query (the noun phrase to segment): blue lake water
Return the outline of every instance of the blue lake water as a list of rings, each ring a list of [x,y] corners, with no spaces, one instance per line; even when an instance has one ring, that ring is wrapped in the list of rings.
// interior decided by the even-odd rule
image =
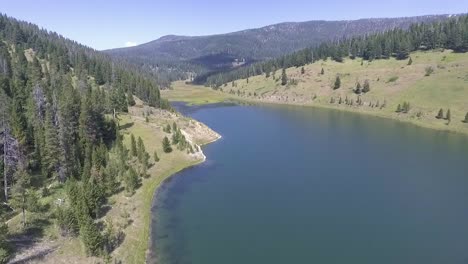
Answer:
[[[460,135],[430,130],[395,121],[330,110],[295,107],[251,106],[218,106],[190,108],[184,107],[180,110],[206,124],[223,136],[222,140],[204,147],[207,162],[181,172],[160,188],[153,208],[151,262],[158,263],[224,264],[345,263],[371,264],[468,263],[468,137]]]

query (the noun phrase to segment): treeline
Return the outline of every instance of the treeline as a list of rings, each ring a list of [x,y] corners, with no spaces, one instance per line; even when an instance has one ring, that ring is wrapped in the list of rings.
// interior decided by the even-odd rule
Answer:
[[[408,30],[397,29],[391,30],[381,33],[344,39],[323,43],[316,47],[309,48],[275,59],[265,62],[253,64],[249,66],[232,71],[211,76],[207,80],[206,85],[216,88],[220,87],[224,84],[235,80],[248,78],[254,76],[278,71],[276,70],[292,67],[299,67],[320,60],[325,60],[330,58],[341,63],[346,56],[352,59],[359,58],[371,61],[375,59],[386,59],[393,57],[400,60],[407,59],[410,52],[418,50],[445,49],[451,49],[456,52],[468,52],[468,16],[464,16],[456,16],[445,21],[426,24],[424,23],[412,25]]]
[[[138,183],[138,176],[145,176],[149,157],[140,141],[136,153],[128,154],[119,135],[115,114],[128,111],[128,106],[135,104],[133,94],[147,102],[150,106],[168,108],[170,104],[161,99],[158,87],[154,80],[125,64],[110,60],[107,56],[31,24],[0,15],[0,170],[1,174],[0,185],[3,189],[0,193],[0,263],[6,262],[11,252],[7,242],[6,218],[21,213],[24,227],[27,223],[25,211],[33,212],[42,210],[38,199],[49,196],[49,186],[66,185],[68,200],[50,217],[55,217],[61,229],[80,236],[87,252],[94,255],[109,252],[115,237],[110,227],[102,232],[94,220],[99,217],[100,207],[107,197],[124,187],[130,194]],[[50,210],[44,209],[48,215]]]
[[[10,45],[14,45],[16,56],[22,56],[15,58],[10,58],[22,63],[25,59],[19,51],[31,49],[42,64],[47,62],[48,66],[44,75],[63,75],[71,72],[78,80],[85,81],[92,75],[96,84],[101,85],[107,84],[113,88],[123,90],[123,92],[135,95],[152,106],[157,107],[166,107],[167,102],[161,100],[157,83],[153,78],[139,68],[123,61],[112,60],[109,56],[65,38],[56,33],[47,31],[43,29],[39,29],[36,25],[11,18],[5,15],[0,15],[0,39]],[[3,66],[8,65],[8,57],[4,56],[0,58],[3,62]],[[8,69],[1,69],[5,71]]]

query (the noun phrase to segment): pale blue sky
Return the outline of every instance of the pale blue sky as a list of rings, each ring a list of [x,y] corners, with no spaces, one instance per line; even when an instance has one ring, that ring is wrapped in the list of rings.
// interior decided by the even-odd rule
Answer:
[[[269,1],[241,0],[231,1],[201,0],[183,1],[173,0],[169,1],[153,0],[114,1],[90,0],[0,0],[0,12],[24,20],[34,23],[84,44],[100,50],[110,48],[121,47],[131,43],[140,44],[153,40],[167,34],[188,35],[203,35],[229,32],[288,21],[329,20],[343,20],[374,17],[391,17],[410,16],[430,14],[468,13],[468,0],[389,0],[385,1],[355,0],[297,0]]]

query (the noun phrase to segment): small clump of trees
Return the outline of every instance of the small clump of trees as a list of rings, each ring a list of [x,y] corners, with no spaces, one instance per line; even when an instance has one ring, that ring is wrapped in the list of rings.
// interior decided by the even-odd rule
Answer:
[[[406,114],[409,113],[410,109],[410,104],[409,102],[405,102],[401,105],[402,104],[398,104],[397,108],[396,113],[402,113]]]

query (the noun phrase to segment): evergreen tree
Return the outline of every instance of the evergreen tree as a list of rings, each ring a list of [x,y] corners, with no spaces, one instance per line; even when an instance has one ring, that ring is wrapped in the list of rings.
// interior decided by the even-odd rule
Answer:
[[[130,167],[127,171],[127,172],[124,179],[124,183],[125,189],[128,194],[133,194],[137,187],[139,183],[138,175],[133,167]]]
[[[399,113],[403,112],[402,111],[401,104],[398,104],[396,112]]]
[[[324,75],[325,72],[323,67],[321,70],[321,75]]]
[[[355,92],[357,94],[361,94],[362,92],[362,90],[360,82],[357,82]]]
[[[131,140],[130,155],[134,157],[138,156],[138,152],[135,138],[133,134],[131,134]]]
[[[103,240],[100,232],[96,225],[91,218],[87,218],[81,226],[80,231],[80,235],[85,251],[88,256],[96,256],[100,254],[103,246]]]
[[[370,90],[370,85],[368,80],[365,80],[362,91],[364,93],[368,93]]]
[[[450,123],[451,121],[451,113],[450,109],[448,109],[446,115],[445,119]]]
[[[301,73],[302,75],[305,74],[305,68],[303,66],[301,69]]]
[[[50,177],[56,177],[58,176],[60,161],[60,150],[57,132],[55,125],[54,127],[52,112],[50,108],[46,111],[46,115],[44,129],[44,143],[42,158],[43,164],[43,168],[45,172],[45,176]]]
[[[156,149],[154,152],[154,156],[153,157],[155,162],[159,162],[160,161],[160,157],[159,159]]]
[[[441,108],[438,113],[436,117],[438,119],[443,119],[444,117],[443,109]]]
[[[281,86],[282,84],[283,86],[287,84],[288,80],[287,73],[286,75],[286,70],[284,67],[282,70],[281,82]]]
[[[130,92],[128,92],[127,95],[127,104],[130,106],[135,106],[136,104],[135,100],[134,99],[133,94]]]
[[[167,137],[164,137],[162,144],[163,145],[163,149],[165,153],[169,153],[172,152],[172,148],[169,140]]]
[[[468,123],[468,111],[467,114],[465,116],[464,123]]]
[[[21,210],[23,229],[26,225],[26,210],[33,210],[37,208],[37,199],[34,195],[33,191],[31,189],[31,177],[29,173],[21,166],[18,171],[15,173],[15,177],[16,181],[12,188],[12,193],[13,195],[11,201],[12,206],[17,209]]]
[[[333,87],[334,90],[339,89],[341,86],[341,80],[339,76],[337,76]]]
[[[409,57],[408,64],[406,65],[412,65],[413,61],[411,57]]]

